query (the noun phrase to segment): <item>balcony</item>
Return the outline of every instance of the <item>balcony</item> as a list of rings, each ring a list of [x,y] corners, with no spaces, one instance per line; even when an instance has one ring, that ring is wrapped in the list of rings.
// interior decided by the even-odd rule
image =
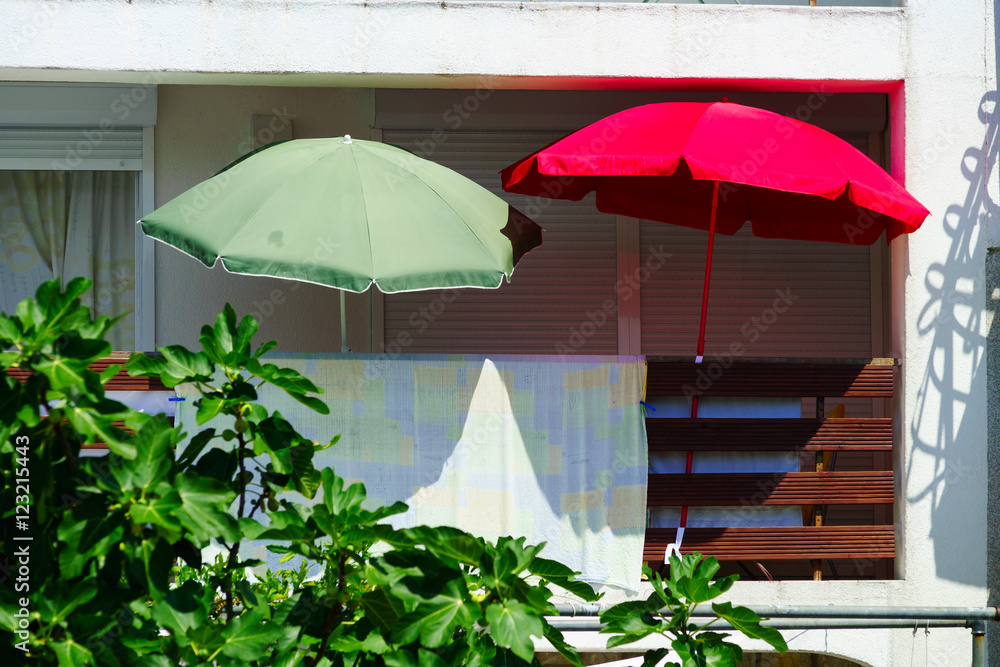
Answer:
[[[799,472],[650,474],[646,502],[649,508],[677,506],[729,508],[730,515],[738,515],[742,507],[802,507],[803,526],[690,527],[685,531],[684,552],[698,551],[721,560],[724,572],[737,572],[750,579],[891,578],[895,553],[895,529],[892,523],[895,475],[891,469],[893,427],[891,418],[830,418],[825,408],[839,398],[893,399],[896,359],[786,359],[707,360],[698,366],[689,359],[649,357],[646,398],[691,396],[694,391],[701,397],[777,397],[803,399],[803,405],[814,405],[816,416],[793,419],[746,418],[646,419],[647,442],[650,454],[672,452],[788,452],[797,454],[803,466]],[[675,528],[647,528],[643,558],[652,566],[662,565],[666,548],[677,538]],[[122,371],[105,386],[108,391],[164,392],[165,388],[154,378],[132,378]],[[117,354],[94,364],[98,372],[113,363],[123,363],[127,354]],[[849,465],[837,466],[837,456],[850,457]],[[107,449],[102,445],[91,445],[91,456]]]

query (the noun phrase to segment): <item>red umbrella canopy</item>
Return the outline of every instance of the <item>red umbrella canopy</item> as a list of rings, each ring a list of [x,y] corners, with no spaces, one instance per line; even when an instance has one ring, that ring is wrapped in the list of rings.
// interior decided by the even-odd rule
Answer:
[[[749,219],[756,237],[872,244],[886,231],[888,240],[917,229],[930,212],[867,156],[843,140],[818,127],[765,110],[727,102],[710,103],[657,103],[625,110],[579,130],[502,170],[503,189],[525,195],[577,200],[596,190],[598,210],[707,230],[714,186],[719,183],[716,231],[732,235]]]

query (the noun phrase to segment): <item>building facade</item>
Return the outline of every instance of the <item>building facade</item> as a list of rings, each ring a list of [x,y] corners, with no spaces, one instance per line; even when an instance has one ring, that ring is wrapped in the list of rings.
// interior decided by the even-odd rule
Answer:
[[[846,565],[820,582],[791,569],[779,581],[741,580],[730,598],[744,604],[790,604],[979,606],[997,603],[1000,493],[994,473],[1000,469],[993,313],[1000,296],[997,158],[997,5],[989,2],[945,3],[931,0],[743,3],[525,2],[490,0],[254,0],[0,0],[0,172],[111,172],[129,175],[119,184],[78,186],[114,198],[118,218],[131,223],[254,148],[276,139],[347,135],[399,144],[498,190],[497,170],[588,122],[640,103],[729,99],[817,124],[854,144],[884,167],[932,212],[918,233],[869,247],[782,243],[740,235],[719,240],[708,353],[739,340],[752,357],[896,358],[895,398],[846,400],[848,416],[892,418],[893,452],[867,464],[894,471],[894,503],[869,510],[865,521],[895,526],[895,559]],[[353,351],[688,355],[693,352],[705,238],[675,227],[598,213],[591,198],[575,203],[512,199],[548,230],[543,248],[524,259],[512,283],[495,292],[444,300],[429,293],[386,297],[374,291],[348,297],[348,344]],[[159,344],[195,345],[201,324],[214,318],[226,301],[261,320],[262,332],[290,352],[339,352],[339,301],[327,288],[225,274],[139,236],[119,238],[118,263],[104,268],[109,300],[135,306],[120,346],[144,350]],[[793,651],[835,654],[869,665],[962,665],[970,659],[969,631],[937,628],[928,636],[908,630],[807,631],[790,638]],[[10,215],[4,219],[5,302],[16,302],[59,258],[26,240]],[[767,314],[776,290],[796,298],[778,318]],[[583,649],[599,649],[605,639],[581,634],[572,638]],[[990,641],[994,664],[1000,664],[1000,637]]]

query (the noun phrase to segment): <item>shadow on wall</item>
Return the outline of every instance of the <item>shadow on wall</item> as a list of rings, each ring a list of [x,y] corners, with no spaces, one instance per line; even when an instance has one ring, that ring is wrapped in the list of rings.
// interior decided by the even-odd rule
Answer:
[[[933,346],[919,390],[917,411],[910,424],[912,447],[907,460],[906,485],[908,503],[931,501],[931,528],[937,577],[961,583],[980,586],[983,580],[979,565],[985,555],[970,551],[969,522],[955,519],[974,513],[985,515],[983,486],[972,480],[985,474],[981,466],[984,443],[977,424],[977,389],[986,379],[986,338],[981,334],[984,312],[975,298],[986,282],[986,255],[984,230],[987,216],[997,216],[997,206],[988,200],[987,185],[990,169],[996,162],[998,118],[995,110],[998,93],[990,91],[982,98],[977,115],[986,128],[982,146],[967,148],[960,167],[969,184],[964,200],[948,207],[942,223],[952,240],[944,261],[930,265],[924,280],[929,297],[918,317],[919,334],[932,337]],[[922,488],[910,485],[915,461],[923,464],[926,457],[933,457],[933,477]],[[969,363],[971,358],[971,382],[956,373],[956,367]]]

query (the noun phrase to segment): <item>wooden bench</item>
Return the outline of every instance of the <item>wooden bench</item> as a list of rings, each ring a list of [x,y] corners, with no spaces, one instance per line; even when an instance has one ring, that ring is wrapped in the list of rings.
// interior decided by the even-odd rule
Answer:
[[[890,506],[894,501],[894,476],[892,470],[827,471],[823,457],[831,452],[891,452],[893,444],[892,420],[884,417],[837,419],[825,418],[824,399],[842,397],[893,398],[895,359],[842,360],[710,359],[696,365],[690,358],[648,358],[647,397],[791,397],[816,399],[817,417],[797,419],[733,419],[647,418],[646,423],[649,452],[703,452],[795,451],[816,453],[816,469],[802,472],[772,473],[649,474],[647,506],[730,506],[735,513],[748,506],[798,505],[812,511],[811,525],[791,527],[686,528],[682,551],[697,551],[724,561],[808,561],[813,567],[814,578],[820,578],[822,560],[889,561],[895,557],[895,534],[893,525],[823,525],[824,507],[834,505]],[[667,546],[676,540],[676,528],[648,528],[643,557],[652,563],[662,563]]]
[[[768,397],[847,397],[851,396],[892,398],[893,392],[895,359],[855,360],[732,360],[718,361],[706,358],[702,364],[651,356],[648,360],[647,396],[688,396],[694,393],[707,396]]]
[[[172,391],[164,386],[158,377],[132,377],[122,368],[105,386],[105,390],[110,391]],[[118,364],[124,367],[132,353],[128,352],[114,352],[107,357],[98,360],[90,365],[90,369],[101,374],[109,366]],[[7,374],[22,382],[26,381],[31,373],[28,369],[13,368],[7,370]]]

